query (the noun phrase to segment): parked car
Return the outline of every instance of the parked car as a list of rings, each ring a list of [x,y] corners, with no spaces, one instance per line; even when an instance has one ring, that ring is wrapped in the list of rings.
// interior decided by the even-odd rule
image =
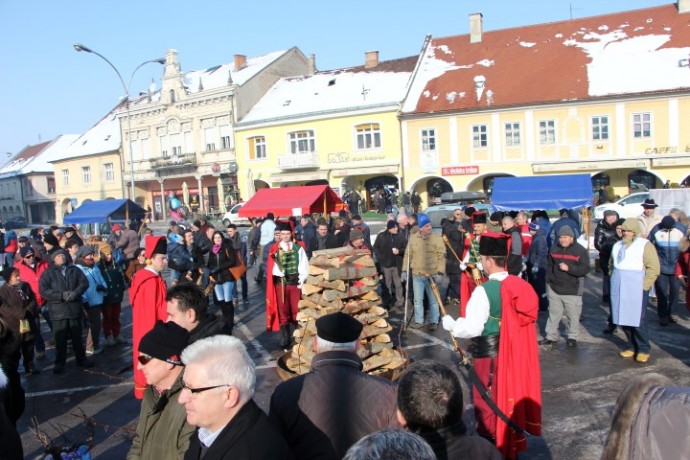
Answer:
[[[14,229],[27,228],[27,222],[24,216],[13,216],[6,222],[5,223],[5,229],[9,230],[10,229]]]
[[[244,203],[238,203],[233,206],[230,210],[224,214],[221,220],[223,224],[227,227],[230,223],[240,226],[249,226],[250,224],[249,219],[244,217],[240,217],[238,213],[240,209]]]
[[[431,206],[424,211],[429,217],[431,221],[433,230],[436,233],[441,233],[442,227],[441,222],[444,218],[448,218],[454,210],[459,208],[462,209],[468,206],[472,206],[478,211],[485,211],[490,214],[494,210],[490,204],[482,203],[466,203],[447,203]]]
[[[595,207],[593,216],[594,220],[602,220],[603,218],[604,211],[609,210],[616,211],[621,218],[634,218],[642,214],[643,210],[642,203],[650,196],[650,192],[638,192],[626,196],[614,202],[606,203]]]

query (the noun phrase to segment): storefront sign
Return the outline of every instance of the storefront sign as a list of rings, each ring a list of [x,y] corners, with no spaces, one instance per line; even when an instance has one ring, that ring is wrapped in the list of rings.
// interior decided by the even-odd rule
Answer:
[[[362,170],[354,171],[347,169],[331,170],[331,177],[335,178],[340,177],[361,175],[384,174],[396,174],[400,171],[398,166],[385,166],[381,167],[369,167]]]
[[[653,159],[652,163],[654,167],[658,167],[681,166],[690,166],[690,156],[686,156],[682,157],[678,157],[658,159]]]
[[[474,166],[469,165],[467,166],[463,166],[441,167],[441,176],[467,175],[475,175],[479,174],[479,166]]]
[[[579,162],[575,163],[569,162],[545,164],[533,164],[532,167],[534,172],[554,172],[561,171],[565,172],[574,171],[584,171],[608,169],[620,169],[624,168],[645,169],[649,167],[649,160],[624,160],[622,161],[609,161],[587,162]]]

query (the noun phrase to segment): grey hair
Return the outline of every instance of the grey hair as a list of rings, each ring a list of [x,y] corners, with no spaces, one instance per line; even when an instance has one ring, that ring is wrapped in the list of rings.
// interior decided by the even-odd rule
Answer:
[[[514,223],[514,219],[513,218],[509,216],[505,216],[502,220],[502,223]]]
[[[677,208],[674,208],[670,209],[669,214],[670,215],[677,218],[677,217],[681,216],[680,215],[683,211],[679,208],[675,207]]]
[[[239,390],[241,402],[246,402],[253,397],[256,383],[255,366],[244,345],[240,340],[234,337],[225,335],[216,335],[195,342],[190,345],[182,352],[181,359],[186,366],[193,364],[199,364],[205,366],[206,382],[209,386],[224,384],[235,387]]]
[[[316,335],[317,347],[319,352],[331,351],[340,350],[351,351],[355,351],[358,345],[359,339],[351,342],[343,343],[338,343],[329,341],[317,336]]]
[[[431,447],[421,436],[405,430],[384,429],[368,435],[361,439],[349,448],[343,460],[386,460],[390,459],[401,460],[436,460],[437,458]]]

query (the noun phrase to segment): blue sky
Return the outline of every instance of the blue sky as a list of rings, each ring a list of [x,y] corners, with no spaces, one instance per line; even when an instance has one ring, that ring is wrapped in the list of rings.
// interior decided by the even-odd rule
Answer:
[[[150,0],[145,1],[121,0],[114,2],[83,0],[33,2],[27,1],[0,0],[0,164],[26,146],[51,139],[60,134],[81,134],[112,109],[124,92],[115,72],[97,56],[74,51],[73,44],[80,42],[107,57],[127,80],[136,66],[147,60],[163,57],[168,48],[177,49],[183,71],[202,69],[232,61],[234,53],[255,56],[296,46],[306,55],[315,54],[319,71],[363,64],[365,51],[378,50],[381,60],[417,55],[427,34],[438,37],[468,33],[468,14],[482,12],[485,31],[570,19],[577,18],[673,3],[661,0],[482,0],[381,0],[334,2],[306,0],[288,3],[270,0],[242,2],[221,1],[189,2]],[[162,66],[150,64],[138,70],[131,86],[132,95],[147,89],[152,78],[158,83],[162,75]]]

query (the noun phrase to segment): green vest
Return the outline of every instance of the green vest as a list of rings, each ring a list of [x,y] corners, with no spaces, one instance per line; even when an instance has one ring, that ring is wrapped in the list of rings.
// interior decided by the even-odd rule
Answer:
[[[500,330],[501,308],[501,301],[500,294],[501,282],[497,280],[492,279],[482,284],[489,300],[489,317],[484,326],[481,336],[485,336],[498,335]]]

